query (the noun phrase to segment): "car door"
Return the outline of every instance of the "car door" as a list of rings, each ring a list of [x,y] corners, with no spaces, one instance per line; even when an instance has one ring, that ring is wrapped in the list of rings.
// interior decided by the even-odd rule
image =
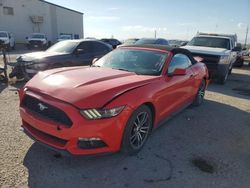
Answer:
[[[171,61],[169,64],[166,75],[165,76],[165,87],[162,92],[159,102],[160,109],[159,110],[161,118],[163,118],[173,113],[190,102],[190,101],[193,96],[193,85],[195,81],[193,76],[194,74],[192,70],[192,64],[190,59],[186,55],[181,53],[178,53],[173,56]],[[184,75],[173,75],[175,69],[177,69],[177,68],[186,70],[186,74]]]
[[[91,64],[93,59],[94,59],[94,55],[93,42],[91,41],[83,41],[85,42],[81,42],[74,51],[73,54],[73,56],[71,62],[72,66],[80,66],[89,65]]]
[[[11,47],[14,47],[15,43],[13,34],[11,32],[10,35],[10,41]]]

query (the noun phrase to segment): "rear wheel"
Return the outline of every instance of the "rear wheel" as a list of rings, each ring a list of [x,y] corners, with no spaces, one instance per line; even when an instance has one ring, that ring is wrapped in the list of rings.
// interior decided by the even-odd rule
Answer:
[[[202,104],[204,100],[206,86],[206,82],[204,79],[202,80],[197,92],[195,100],[193,101],[193,105],[196,106],[198,106]]]
[[[141,150],[145,143],[151,131],[152,125],[152,115],[151,111],[147,106],[143,105],[142,105],[133,112],[126,125],[124,132],[122,143],[122,151],[130,155],[131,155],[135,154]]]

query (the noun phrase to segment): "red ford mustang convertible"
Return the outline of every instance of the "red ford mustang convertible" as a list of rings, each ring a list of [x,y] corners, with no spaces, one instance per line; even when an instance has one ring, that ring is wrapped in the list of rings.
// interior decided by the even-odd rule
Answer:
[[[204,94],[208,81],[208,72],[206,66],[202,63],[196,62],[188,50],[177,48],[172,48],[165,46],[145,45],[121,46],[95,62],[89,67],[79,67],[61,68],[40,72],[19,91],[20,99],[20,110],[22,121],[22,127],[25,133],[35,140],[57,150],[77,155],[82,154],[95,154],[122,151],[129,154],[134,154],[142,148],[152,130],[178,111],[191,104],[199,105],[203,102]]]

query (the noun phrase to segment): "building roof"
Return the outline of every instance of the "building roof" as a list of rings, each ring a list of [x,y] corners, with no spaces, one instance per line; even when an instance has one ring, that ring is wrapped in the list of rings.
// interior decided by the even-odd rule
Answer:
[[[38,0],[44,3],[46,3],[54,6],[68,10],[76,13],[81,14],[83,15],[84,13],[74,10],[61,6],[47,1],[43,0]]]

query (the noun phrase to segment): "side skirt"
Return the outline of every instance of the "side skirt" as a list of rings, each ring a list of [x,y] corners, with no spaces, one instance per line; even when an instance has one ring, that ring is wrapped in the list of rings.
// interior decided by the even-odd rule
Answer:
[[[184,105],[180,108],[174,112],[172,113],[167,117],[162,120],[154,127],[153,131],[156,130],[163,125],[165,125],[167,122],[180,113],[192,104],[192,102],[188,102],[188,103]]]

